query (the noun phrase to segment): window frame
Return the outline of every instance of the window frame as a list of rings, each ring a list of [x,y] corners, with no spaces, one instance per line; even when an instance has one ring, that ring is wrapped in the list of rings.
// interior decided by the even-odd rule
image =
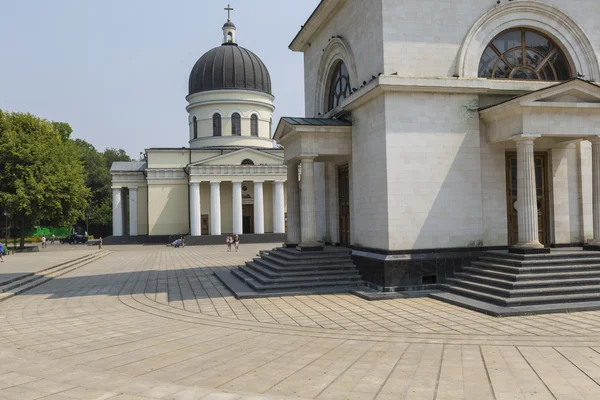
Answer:
[[[260,136],[259,135],[259,119],[257,114],[253,114],[252,113],[250,122],[251,126],[251,136],[256,137]]]
[[[192,120],[193,128],[193,139],[197,139],[198,137],[198,131],[197,127],[198,127],[197,121],[197,117],[195,116],[194,115]]]
[[[349,71],[344,61],[338,59],[327,82],[327,112],[332,110],[341,105],[346,98],[350,97],[352,91]]]
[[[234,136],[241,136],[241,114],[237,112],[234,112],[231,116],[231,135]]]
[[[222,136],[222,118],[221,114],[217,113],[214,113],[212,117],[213,127],[213,137],[218,137]]]

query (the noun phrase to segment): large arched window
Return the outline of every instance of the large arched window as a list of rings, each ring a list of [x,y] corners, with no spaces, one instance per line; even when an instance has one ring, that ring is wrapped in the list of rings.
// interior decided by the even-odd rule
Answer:
[[[239,113],[235,113],[231,115],[232,131],[232,135],[235,136],[241,136],[241,117]]]
[[[258,116],[255,114],[254,113],[251,117],[251,136],[259,136],[258,133]]]
[[[532,30],[523,28],[506,31],[500,34],[488,45],[483,54],[480,61],[478,76],[482,78],[525,80],[562,81],[570,79],[572,74],[568,61],[561,49],[547,36]]]
[[[197,139],[198,135],[197,128],[197,118],[195,115],[193,118],[193,138],[196,139]]]
[[[216,112],[213,116],[212,121],[213,119],[213,136],[220,136],[222,135],[221,126],[221,115],[217,113]]]
[[[329,83],[328,96],[328,111],[333,109],[341,104],[344,99],[350,96],[351,92],[351,87],[349,75],[346,65],[343,61],[339,61],[335,67]]]

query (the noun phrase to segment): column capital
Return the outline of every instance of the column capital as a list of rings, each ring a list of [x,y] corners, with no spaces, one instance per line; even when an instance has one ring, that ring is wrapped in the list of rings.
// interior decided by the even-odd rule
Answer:
[[[284,180],[274,180],[273,183],[276,184],[280,183],[283,184],[287,181]]]
[[[264,180],[253,180],[252,182],[256,184],[262,184],[266,181]]]
[[[522,134],[518,135],[515,135],[510,138],[511,139],[514,141],[518,142],[525,141],[530,141],[532,142],[541,137],[541,135],[537,134]]]
[[[590,136],[586,138],[589,141],[593,144],[600,144],[600,136]]]
[[[233,179],[232,184],[241,184],[245,181],[241,180],[234,180]]]
[[[130,192],[133,191],[137,191],[138,189],[138,187],[136,186],[134,187],[128,187],[128,189]]]
[[[189,184],[191,186],[196,185],[200,185],[201,182],[190,181]]]
[[[315,158],[318,157],[318,154],[299,154],[301,155],[297,156],[297,159],[301,161],[314,161]]]
[[[213,185],[220,185],[222,181],[210,181],[210,184]]]

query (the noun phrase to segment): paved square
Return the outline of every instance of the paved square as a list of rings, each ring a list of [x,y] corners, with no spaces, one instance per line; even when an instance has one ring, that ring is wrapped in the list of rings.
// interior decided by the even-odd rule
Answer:
[[[0,302],[0,398],[13,399],[200,399],[259,399],[284,398],[363,399],[600,399],[600,312],[532,316],[497,319],[429,299],[401,299],[369,302],[350,295],[321,295],[236,301],[212,273],[216,271],[233,268],[273,245],[243,245],[239,253],[227,253],[224,246],[190,247],[175,249],[162,246],[123,246],[107,247],[111,254],[4,302]],[[51,259],[38,256],[40,269],[49,266]]]

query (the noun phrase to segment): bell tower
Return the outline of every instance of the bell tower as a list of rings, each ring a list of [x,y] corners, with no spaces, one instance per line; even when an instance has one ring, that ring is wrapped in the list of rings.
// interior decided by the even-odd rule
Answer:
[[[228,3],[228,7],[224,9],[228,12],[228,17],[227,21],[223,26],[223,43],[236,43],[236,29],[235,25],[231,22],[230,16],[230,12],[233,11],[233,7],[232,9]]]

